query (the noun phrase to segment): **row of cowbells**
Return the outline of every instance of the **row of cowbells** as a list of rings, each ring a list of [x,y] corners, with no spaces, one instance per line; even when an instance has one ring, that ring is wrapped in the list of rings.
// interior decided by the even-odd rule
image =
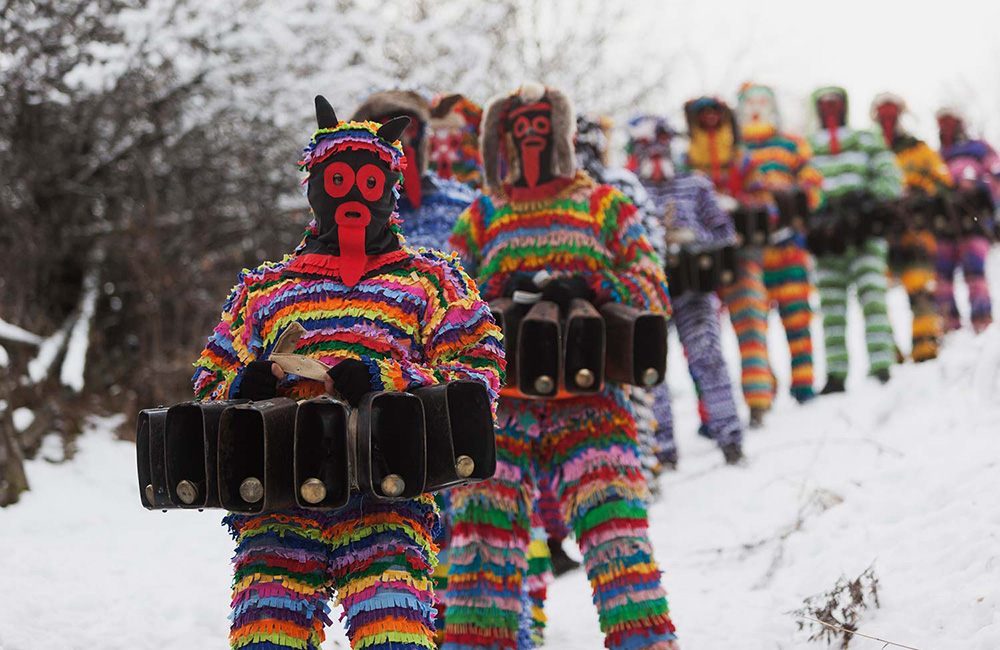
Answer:
[[[502,328],[506,355],[507,386],[514,387],[525,397],[536,399],[553,398],[561,392],[578,395],[594,394],[601,391],[605,380],[645,387],[656,385],[663,380],[666,366],[667,342],[666,320],[664,315],[616,303],[605,304],[598,310],[586,300],[574,299],[563,316],[556,303],[540,300],[529,306],[505,297],[489,302],[496,323]]]
[[[146,509],[221,508],[234,512],[257,513],[293,507],[333,511],[346,506],[353,492],[361,491],[385,500],[408,499],[421,494],[491,478],[497,467],[491,401],[485,385],[476,381],[456,381],[403,392],[374,392],[366,395],[356,410],[328,396],[298,402],[285,398],[257,401],[192,402],[140,411],[137,426],[137,465],[141,502]]]

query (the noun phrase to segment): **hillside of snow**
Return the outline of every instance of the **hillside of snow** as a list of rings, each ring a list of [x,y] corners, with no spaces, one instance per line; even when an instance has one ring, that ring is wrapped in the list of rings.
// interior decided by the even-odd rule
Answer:
[[[695,398],[680,354],[673,354],[670,367],[681,456],[679,471],[661,477],[661,498],[650,508],[652,534],[683,648],[687,650],[766,650],[814,647],[791,614],[805,597],[828,591],[842,574],[853,579],[872,564],[880,583],[881,608],[862,615],[859,631],[923,650],[996,650],[1000,645],[1000,327],[976,337],[966,330],[949,336],[939,361],[894,368],[893,380],[884,387],[866,378],[860,309],[855,305],[850,322],[852,369],[847,394],[822,398],[800,407],[782,393],[763,429],[747,433],[747,467],[724,467],[720,452],[696,435]],[[93,419],[72,462],[57,465],[44,459],[60,455],[44,451],[26,468],[33,488],[17,505],[0,511],[0,650],[195,650],[227,647],[231,543],[216,512],[147,512],[138,505],[133,444],[115,440],[111,432],[119,419]],[[557,580],[549,589],[547,649],[567,650],[603,647],[585,576],[580,570]],[[897,287],[890,296],[891,316],[904,352],[909,324],[905,296]],[[787,350],[779,328],[771,327],[771,354],[783,384],[787,384]],[[1000,296],[1000,251],[994,249],[989,268],[994,296]],[[347,648],[340,629],[332,629],[325,648]],[[816,320],[817,378],[823,378],[821,332]],[[856,637],[850,648],[876,650],[884,644]],[[728,332],[726,353],[736,369],[736,339]]]

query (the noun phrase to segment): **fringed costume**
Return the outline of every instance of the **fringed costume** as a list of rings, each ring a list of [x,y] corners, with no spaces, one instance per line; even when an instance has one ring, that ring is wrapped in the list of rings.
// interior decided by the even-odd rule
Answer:
[[[763,250],[763,279],[769,302],[777,307],[789,346],[791,358],[791,393],[798,402],[809,401],[814,395],[813,355],[810,327],[812,312],[809,301],[813,286],[809,276],[811,261],[805,246],[803,229],[789,225],[776,230]],[[740,89],[737,111],[743,142],[750,156],[751,165],[756,169],[763,187],[769,192],[798,190],[806,194],[809,210],[816,211],[822,204],[822,176],[811,163],[812,150],[805,140],[781,131],[777,104],[772,90],[765,86],[746,84]]]
[[[775,379],[769,364],[767,349],[767,327],[768,301],[764,280],[762,248],[747,242],[737,252],[736,282],[721,291],[720,295],[729,312],[740,345],[742,388],[745,402],[751,408],[751,422],[759,422],[772,403],[775,391]],[[685,158],[686,167],[706,174],[713,182],[717,191],[747,206],[766,204],[767,198],[757,171],[741,142],[733,111],[723,101],[710,97],[704,97],[686,102],[685,111],[692,142]]]
[[[689,240],[685,245],[704,248],[716,248],[735,242],[735,231],[732,220],[716,201],[711,180],[698,173],[677,172],[673,166],[670,145],[674,132],[663,118],[646,115],[631,120],[628,146],[628,169],[637,172],[653,206],[644,215],[651,242],[661,259],[665,259],[670,233],[686,232]],[[731,383],[721,349],[718,298],[714,293],[686,291],[673,301],[674,316],[671,322],[676,328],[699,396],[704,422],[709,434],[728,455],[741,449],[743,432],[739,419]],[[657,426],[657,444],[660,461],[677,463],[677,451],[674,439],[671,397],[668,385],[664,382],[653,390],[653,411]]]
[[[498,405],[497,472],[493,481],[455,490],[445,649],[517,648],[523,637],[524,585],[532,527],[536,484],[549,481],[564,521],[571,527],[583,554],[608,649],[625,650],[674,648],[674,630],[648,536],[645,503],[649,490],[642,475],[630,402],[620,388],[608,384],[602,393],[592,396],[534,401],[506,394]],[[584,172],[574,172],[572,110],[565,96],[555,89],[526,84],[516,94],[496,99],[484,112],[483,153],[489,195],[478,199],[461,218],[451,241],[487,299],[504,295],[510,280],[527,280],[543,269],[554,275],[553,283],[575,277],[585,282],[596,304],[613,301],[659,310],[668,309],[665,280],[632,204],[617,190],[595,184]],[[501,183],[499,169],[501,138],[508,167],[507,183]]]
[[[936,281],[935,274],[935,262],[937,255],[937,243],[929,220],[915,220],[912,213],[903,215],[901,227],[892,230],[889,239],[889,257],[891,270],[906,289],[913,314],[912,331],[912,357],[915,363],[937,358],[939,342],[943,331],[941,319],[934,298]],[[903,131],[899,121],[906,108],[902,99],[890,93],[881,93],[874,99],[871,109],[872,118],[880,125],[885,142],[896,155],[903,177],[904,194],[909,201],[903,206],[906,211],[918,209],[917,201],[926,201],[950,192],[952,181],[948,168],[940,156],[924,142]]]
[[[431,104],[429,125],[430,151],[429,169],[442,179],[457,181],[477,190],[482,187],[482,160],[479,145],[479,128],[482,116],[482,109],[476,104],[460,94],[438,96]]]
[[[301,166],[308,171],[309,196],[316,218],[295,254],[243,273],[223,309],[222,319],[197,363],[193,386],[198,399],[223,399],[238,396],[247,365],[268,358],[285,326],[295,321],[306,329],[294,352],[334,365],[358,359],[368,370],[372,390],[401,390],[460,378],[484,382],[494,396],[499,388],[503,359],[499,332],[475,286],[454,257],[400,247],[394,213],[397,181],[403,162],[398,130],[371,122],[338,122],[327,102],[317,99],[320,128],[306,149]],[[431,576],[436,560],[437,508],[429,494],[409,501],[386,502],[356,495],[345,509],[329,513],[290,510],[253,515],[230,514],[224,521],[236,540],[231,646],[240,649],[319,649],[331,616],[327,600],[335,594],[352,648],[434,648],[434,593]],[[277,387],[277,394],[298,399],[324,394],[324,384],[288,374]],[[369,228],[360,232],[333,219],[344,207],[371,215]]]
[[[849,367],[846,333],[848,288],[854,284],[863,309],[870,373],[885,382],[889,379],[889,369],[895,361],[895,346],[886,303],[887,279],[887,244],[884,237],[869,234],[859,243],[850,241],[842,254],[827,252],[817,256],[817,282],[820,293],[825,340],[828,380],[825,392],[842,391]],[[826,210],[835,217],[843,217],[847,211],[861,208],[866,211],[880,202],[897,199],[902,195],[901,171],[894,155],[884,144],[881,137],[871,132],[852,129],[846,125],[847,93],[840,87],[827,87],[814,92],[813,99],[823,127],[809,138],[815,154],[814,163],[824,177],[823,188],[826,198]]]
[[[968,229],[962,234],[938,241],[936,302],[943,317],[945,330],[950,331],[959,328],[959,316],[954,297],[954,272],[961,267],[968,290],[972,325],[975,332],[980,333],[992,323],[992,305],[988,284],[985,277],[985,262],[990,246],[988,231],[995,228],[995,210],[1000,201],[1000,158],[991,146],[984,141],[971,139],[967,136],[964,121],[958,111],[943,109],[937,115],[941,138],[941,154],[960,190],[970,193],[978,191],[989,205],[987,212],[993,212],[993,219],[983,219],[975,229]],[[960,208],[965,219],[969,216],[967,208]]]

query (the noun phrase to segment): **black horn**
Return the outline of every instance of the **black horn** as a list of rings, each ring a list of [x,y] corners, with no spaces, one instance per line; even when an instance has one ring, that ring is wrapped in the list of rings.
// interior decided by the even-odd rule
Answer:
[[[387,142],[392,143],[397,141],[409,125],[411,119],[407,116],[401,116],[392,119],[384,123],[377,131],[377,136]]]
[[[318,129],[326,129],[335,127],[339,121],[332,106],[324,96],[318,94],[315,98],[316,113]]]

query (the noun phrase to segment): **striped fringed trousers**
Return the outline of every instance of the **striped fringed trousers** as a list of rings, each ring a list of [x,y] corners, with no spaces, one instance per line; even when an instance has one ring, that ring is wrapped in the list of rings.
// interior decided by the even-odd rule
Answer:
[[[700,400],[700,406],[704,408],[705,422],[713,439],[722,447],[742,442],[743,433],[726,364],[722,353],[718,313],[719,299],[714,293],[686,292],[673,300],[673,316],[670,322],[677,330]],[[653,409],[657,425],[657,442],[661,450],[677,450],[674,442],[671,397],[668,385],[666,381],[653,389],[654,402]]]
[[[330,514],[294,509],[258,515],[229,514],[224,521],[236,540],[230,642],[234,650],[319,649],[325,637],[324,627],[330,623],[328,601],[335,593],[352,649],[434,649],[435,608],[431,573],[437,557],[432,539],[438,524],[437,510],[431,497],[426,495],[414,500],[382,503],[367,496],[355,496],[345,509]]]
[[[934,297],[936,278],[935,264],[937,253],[937,246],[934,236],[929,230],[910,228],[901,233],[892,243],[891,259],[894,273],[899,279],[907,293],[913,314],[912,333],[912,359],[917,362],[933,359],[937,357],[942,328],[941,320]]]
[[[497,470],[493,480],[452,490],[453,527],[444,650],[519,649],[519,628],[525,603],[523,584],[528,567],[527,552],[530,543],[536,476],[547,476],[555,493],[564,521],[570,525],[582,552],[607,649],[618,650],[657,650],[674,648],[674,629],[648,537],[645,500],[649,494],[641,470],[631,405],[621,389],[609,388],[599,395],[552,401],[534,401],[502,397],[498,409]]]
[[[942,240],[938,241],[937,266],[937,285],[936,298],[946,331],[951,331],[959,328],[960,324],[959,316],[954,297],[953,277],[956,269],[960,267],[968,287],[973,329],[978,333],[983,331],[992,321],[992,313],[991,300],[985,274],[985,262],[989,249],[989,241],[984,236],[966,236],[956,240]]]
[[[814,394],[813,358],[810,325],[812,314],[809,298],[812,287],[808,274],[809,252],[794,239],[764,249],[763,258],[764,280],[769,301],[777,306],[786,335],[791,357],[791,392],[794,398],[800,401],[809,400]]]
[[[826,254],[817,258],[817,282],[820,293],[825,341],[827,371],[829,376],[843,379],[847,378],[849,363],[846,336],[848,287],[854,283],[865,319],[865,335],[871,373],[888,368],[895,362],[895,346],[887,311],[886,297],[887,287],[887,244],[884,238],[869,237],[860,249],[850,244],[844,253],[839,255]]]
[[[775,391],[775,380],[769,364],[767,349],[767,324],[768,306],[767,293],[763,280],[763,269],[760,249],[745,248],[737,251],[737,277],[735,283],[723,289],[720,294],[727,309],[738,338],[741,357],[743,395],[748,406],[754,409],[768,410],[771,406]]]

